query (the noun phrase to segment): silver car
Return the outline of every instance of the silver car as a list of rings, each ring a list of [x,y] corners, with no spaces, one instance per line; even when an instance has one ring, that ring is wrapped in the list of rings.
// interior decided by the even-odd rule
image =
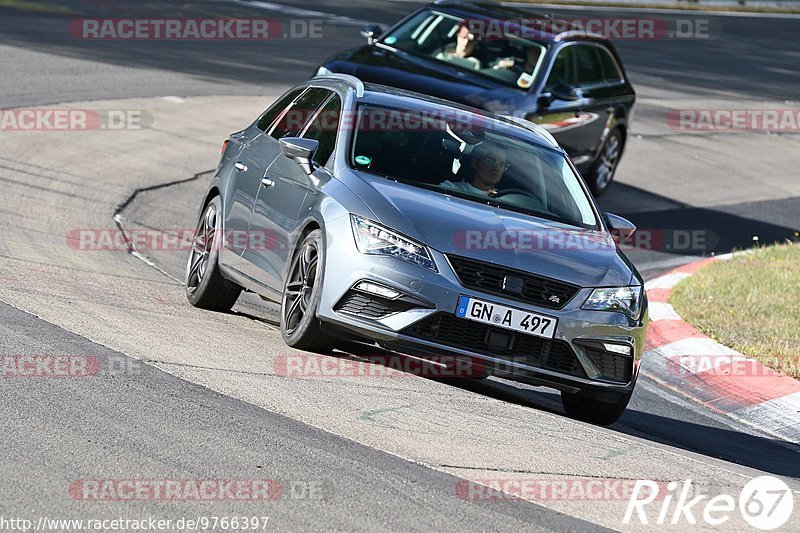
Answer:
[[[387,352],[449,368],[469,369],[460,377],[479,378],[489,375],[560,390],[564,408],[569,416],[599,424],[613,424],[625,409],[633,391],[645,342],[647,303],[640,275],[614,243],[635,231],[631,223],[612,214],[601,215],[573,164],[546,130],[514,118],[496,116],[431,97],[377,85],[365,85],[349,75],[323,75],[290,90],[245,130],[234,134],[224,143],[221,161],[202,201],[194,246],[187,265],[186,288],[189,301],[199,308],[229,311],[243,289],[280,304],[280,329],[288,346],[323,353],[343,338],[376,343]]]

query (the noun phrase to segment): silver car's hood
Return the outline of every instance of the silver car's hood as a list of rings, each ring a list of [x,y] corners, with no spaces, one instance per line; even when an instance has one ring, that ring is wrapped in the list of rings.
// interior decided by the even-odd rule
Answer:
[[[627,261],[615,247],[610,235],[604,231],[588,231],[546,220],[492,207],[358,172],[354,190],[378,217],[378,221],[443,253],[459,255],[539,274],[585,287],[623,286],[631,283],[633,272]]]

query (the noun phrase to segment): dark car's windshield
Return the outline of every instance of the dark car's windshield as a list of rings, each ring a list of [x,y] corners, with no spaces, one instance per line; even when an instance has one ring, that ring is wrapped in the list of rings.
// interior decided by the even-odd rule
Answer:
[[[475,35],[470,32],[469,21],[453,15],[431,10],[424,10],[383,37],[381,43],[412,54],[448,64],[457,68],[492,78],[503,84],[523,89],[530,88],[544,56],[544,47],[531,41],[496,33],[483,35]]]
[[[353,168],[412,185],[469,200],[585,228],[597,228],[597,220],[590,202],[576,175],[562,153],[501,132],[492,119],[466,112],[443,113],[391,108],[362,103],[359,107],[349,161]]]

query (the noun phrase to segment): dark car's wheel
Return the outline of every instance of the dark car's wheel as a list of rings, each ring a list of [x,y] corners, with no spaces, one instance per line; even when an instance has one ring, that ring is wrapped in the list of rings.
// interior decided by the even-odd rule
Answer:
[[[603,401],[581,393],[573,394],[562,392],[561,395],[562,404],[568,416],[580,420],[594,424],[601,425],[610,425],[617,421],[625,410],[631,398],[631,394],[620,394],[616,400],[608,401]]]
[[[280,326],[283,339],[287,345],[298,349],[316,352],[327,352],[333,347],[333,339],[322,331],[317,312],[321,295],[324,259],[324,251],[321,230],[314,230],[305,237],[296,250],[291,262],[284,288],[281,306]]]
[[[193,306],[205,309],[219,311],[229,311],[235,303],[242,289],[231,282],[223,278],[218,268],[218,257],[222,233],[221,208],[221,201],[219,197],[215,197],[209,203],[204,210],[198,222],[186,271],[186,292],[188,300]]]
[[[588,185],[594,196],[598,197],[605,193],[613,180],[622,152],[624,139],[619,129],[614,129],[609,133],[591,170],[588,177]]]

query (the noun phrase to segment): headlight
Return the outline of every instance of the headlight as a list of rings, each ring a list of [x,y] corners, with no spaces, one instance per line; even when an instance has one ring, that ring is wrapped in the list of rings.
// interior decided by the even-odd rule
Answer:
[[[321,65],[316,73],[316,76],[333,74],[332,73],[329,69],[328,69]]]
[[[636,287],[602,288],[594,290],[581,308],[588,310],[620,312],[634,320],[639,320],[642,307],[642,286]]]
[[[383,226],[356,215],[351,214],[351,223],[357,247],[361,253],[375,255],[388,255],[417,265],[435,272],[438,270],[427,247],[409,239]]]

